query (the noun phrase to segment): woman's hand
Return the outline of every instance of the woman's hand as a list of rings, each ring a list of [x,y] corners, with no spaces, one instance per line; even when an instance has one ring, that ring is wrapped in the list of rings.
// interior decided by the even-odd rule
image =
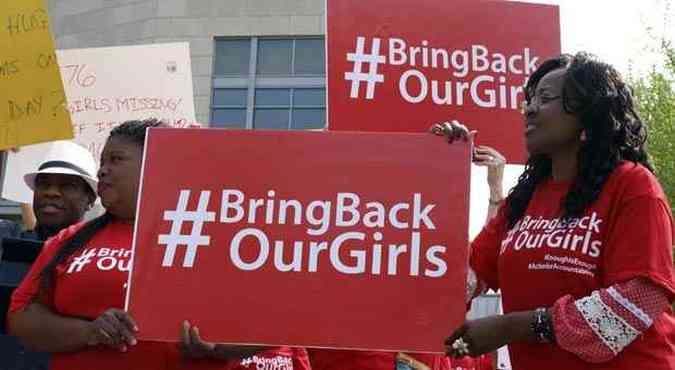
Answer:
[[[184,357],[194,359],[209,359],[226,361],[235,360],[239,360],[270,349],[270,347],[233,345],[222,343],[207,342],[202,339],[198,328],[191,325],[188,321],[184,321],[181,330],[181,338],[178,346],[180,351]]]
[[[466,356],[475,357],[495,351],[505,345],[510,344],[502,316],[493,316],[480,319],[468,321],[451,335],[445,342],[447,355],[457,358]]]
[[[438,124],[434,124],[429,130],[434,134],[440,136],[446,136],[451,143],[457,140],[461,140],[468,141],[469,139],[473,139],[477,131],[471,131],[465,126],[455,120],[451,122],[446,122]]]
[[[502,188],[503,184],[503,178],[506,161],[505,157],[499,152],[492,147],[479,145],[475,147],[473,161],[477,165],[487,167],[488,173],[488,183],[491,193],[491,200],[496,201],[501,201],[503,198],[503,192]]]
[[[495,202],[499,202],[504,199],[502,190],[503,182],[504,169],[506,162],[505,157],[495,149],[487,146],[475,146],[472,160],[476,165],[488,167],[488,184],[490,188],[491,201]],[[440,136],[446,136],[451,143],[457,140],[462,140],[466,141],[475,138],[477,131],[469,129],[457,121],[453,121],[433,125],[430,130],[434,134]]]
[[[179,343],[179,349],[183,356],[188,358],[199,359],[214,357],[216,347],[216,343],[209,342],[202,340],[198,328],[192,326],[188,321],[184,321],[182,326],[181,335],[181,340]]]
[[[138,344],[134,334],[138,332],[138,327],[133,319],[128,313],[123,310],[113,308],[107,310],[100,316],[89,324],[87,336],[87,344],[91,346],[102,345],[118,350],[125,353],[129,347]]]
[[[493,352],[506,345],[516,342],[536,342],[537,338],[531,328],[531,324],[535,317],[535,311],[521,311],[511,313],[504,315],[492,316],[480,319],[467,321],[463,326],[458,329],[445,341],[446,349],[446,354],[453,357],[463,357],[465,356],[476,357]]]

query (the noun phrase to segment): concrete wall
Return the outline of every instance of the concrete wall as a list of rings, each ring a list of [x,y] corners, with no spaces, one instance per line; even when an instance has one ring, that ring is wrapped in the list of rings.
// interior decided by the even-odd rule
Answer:
[[[204,123],[209,123],[214,37],[243,36],[274,36],[319,35],[325,34],[325,0],[47,0],[57,48],[64,49],[185,41],[190,42],[197,121]]]

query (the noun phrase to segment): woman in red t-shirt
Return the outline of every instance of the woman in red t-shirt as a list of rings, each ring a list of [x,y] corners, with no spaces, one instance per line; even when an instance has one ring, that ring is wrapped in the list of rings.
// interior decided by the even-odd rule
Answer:
[[[139,329],[132,318],[123,309],[131,252],[132,238],[146,129],[165,125],[156,120],[128,121],[112,130],[101,156],[98,190],[106,214],[87,223],[72,226],[46,242],[45,247],[22,283],[13,294],[8,321],[10,333],[20,338],[25,345],[38,351],[53,353],[50,366],[53,370],[128,369],[252,369],[273,367],[280,370],[309,370],[307,355],[304,349],[282,348],[239,347],[210,343],[201,339],[198,329],[184,322],[183,329],[176,328],[176,337],[180,339],[180,345],[150,342],[138,342],[135,337]]]
[[[530,156],[524,173],[495,217],[472,243],[470,264],[478,279],[474,286],[501,289],[505,314],[468,322],[449,337],[446,343],[449,354],[458,357],[466,355],[477,356],[508,344],[513,368],[520,370],[646,369],[663,370],[675,368],[675,319],[670,305],[675,295],[675,283],[672,258],[673,222],[668,201],[653,173],[645,149],[646,129],[635,110],[630,90],[614,68],[584,53],[573,56],[564,55],[543,63],[529,79],[525,91],[525,137]],[[455,138],[472,136],[466,128],[456,123],[434,126],[433,132]]]

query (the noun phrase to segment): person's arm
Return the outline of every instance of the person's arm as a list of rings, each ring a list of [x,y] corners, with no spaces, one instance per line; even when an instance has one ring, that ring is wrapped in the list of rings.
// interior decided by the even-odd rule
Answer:
[[[639,278],[595,292],[589,296],[576,300],[569,296],[561,298],[551,309],[552,323],[558,345],[567,351],[573,353],[587,362],[600,363],[613,359],[626,347],[653,325],[654,320],[670,307],[668,296],[664,289],[644,279]]]
[[[182,326],[181,332],[181,336],[179,344],[179,350],[184,357],[195,359],[209,359],[226,361],[236,359],[242,359],[264,351],[270,349],[269,347],[257,346],[241,346],[226,344],[209,342],[202,339],[199,328],[192,326],[189,322],[185,321]]]
[[[446,341],[448,354],[457,357],[468,355],[475,357],[494,351],[503,346],[516,342],[551,342],[591,363],[598,363],[611,360],[649,328],[655,319],[671,306],[664,289],[644,279],[634,279],[629,281],[596,291],[586,297],[576,300],[569,296],[562,297],[551,308],[547,308],[543,316],[546,336],[540,336],[541,332],[534,332],[533,327],[537,314],[537,310],[515,312],[500,316],[495,316],[469,321],[453,333]],[[467,346],[465,352],[458,351],[456,343],[460,339]]]
[[[83,319],[63,317],[56,314],[46,306],[40,303],[31,303],[23,309],[10,314],[8,318],[8,327],[11,334],[19,338],[24,345],[33,351],[46,352],[63,352],[76,351],[88,346],[88,339],[90,322]]]
[[[35,228],[37,221],[31,204],[25,203],[21,203],[22,220],[26,230],[32,230]]]
[[[134,334],[138,329],[132,318],[124,311],[117,309],[109,309],[96,319],[92,321],[60,315],[47,306],[41,303],[34,302],[19,310],[10,313],[8,318],[9,332],[20,339],[23,344],[34,351],[54,353],[78,351],[90,346],[104,345],[118,350],[125,353],[129,347],[137,344]]]
[[[62,242],[67,238],[68,231],[64,230],[53,238],[47,241],[40,254],[19,286],[12,294],[7,321],[9,333],[17,337],[28,347],[37,351],[50,352],[67,352],[80,350],[87,346],[100,344],[121,350],[126,350],[126,345],[134,345],[136,341],[133,334],[137,329],[135,324],[126,312],[116,309],[109,309],[94,320],[88,320],[80,318],[60,315],[52,308],[53,294],[53,289],[41,287],[41,275],[43,270],[62,246]]]
[[[497,213],[504,201],[503,184],[503,178],[506,161],[505,157],[495,149],[487,146],[475,146],[473,162],[477,165],[487,167],[488,174],[487,179],[490,191],[489,198],[489,203],[487,215],[485,223],[489,222]]]
[[[557,301],[552,310],[553,323],[560,347],[588,362],[596,363],[610,360],[615,357],[650,328],[663,312],[670,309],[670,305],[675,297],[675,286],[672,261],[673,223],[668,203],[661,194],[652,190],[659,188],[653,176],[645,170],[642,174],[628,174],[624,180],[625,194],[615,207],[614,216],[605,220],[607,237],[603,242],[603,253],[600,263],[603,285],[608,288],[598,290],[583,298],[566,296]]]
[[[446,354],[453,357],[460,357],[469,356],[474,358],[494,351],[504,346],[514,342],[533,342],[538,339],[530,327],[535,318],[535,311],[523,311],[510,313],[505,315],[491,316],[475,320],[468,321],[458,329],[449,337],[445,340],[446,350]]]

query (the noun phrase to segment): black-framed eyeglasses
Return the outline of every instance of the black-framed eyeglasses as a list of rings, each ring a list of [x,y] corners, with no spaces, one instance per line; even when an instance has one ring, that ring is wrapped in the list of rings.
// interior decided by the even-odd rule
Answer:
[[[536,112],[543,105],[561,98],[563,96],[559,95],[557,96],[533,96],[528,103],[528,100],[522,102],[522,113],[526,112],[530,106],[535,108]]]

